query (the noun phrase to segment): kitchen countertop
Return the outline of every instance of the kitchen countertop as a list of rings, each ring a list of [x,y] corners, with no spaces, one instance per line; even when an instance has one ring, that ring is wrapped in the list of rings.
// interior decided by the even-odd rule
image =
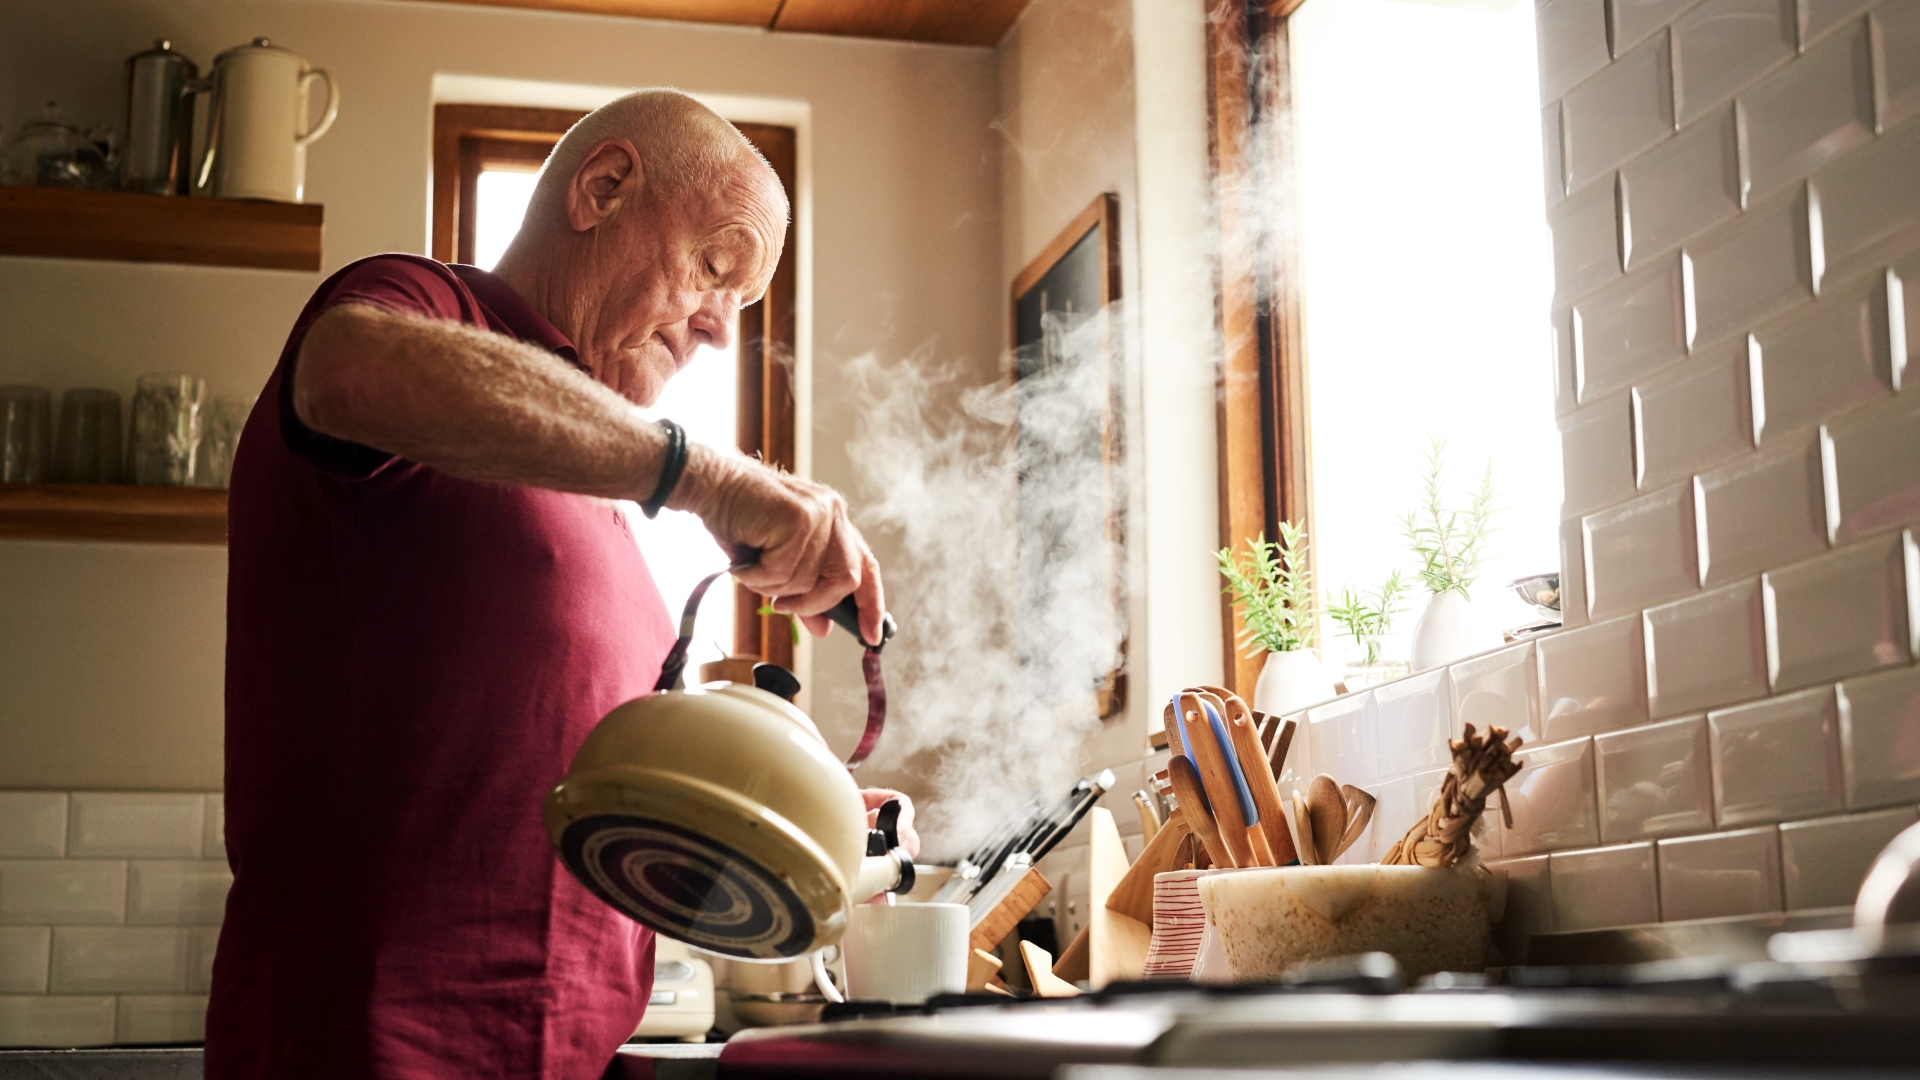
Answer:
[[[57,1050],[0,1050],[0,1080],[202,1080],[202,1049],[196,1046],[160,1048],[100,1048]],[[644,1043],[623,1045],[609,1074],[622,1080],[709,1080],[714,1077],[721,1044]]]

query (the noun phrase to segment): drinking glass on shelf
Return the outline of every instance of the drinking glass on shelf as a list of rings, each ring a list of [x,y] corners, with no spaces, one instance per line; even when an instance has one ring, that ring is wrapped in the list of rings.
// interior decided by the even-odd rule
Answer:
[[[229,486],[234,457],[243,430],[254,404],[251,400],[239,398],[217,398],[207,408],[201,460],[196,473],[196,485],[205,487],[224,488]]]
[[[57,482],[78,483],[118,483],[122,473],[122,415],[120,395],[113,390],[98,388],[77,388],[66,391],[62,398],[59,425],[51,476]]]
[[[132,408],[131,471],[134,484],[184,486],[193,482],[196,451],[201,440],[206,386],[204,380],[185,374],[149,374],[138,378]]]
[[[46,388],[20,385],[0,386],[0,482],[25,483],[45,483],[51,450],[51,394]]]

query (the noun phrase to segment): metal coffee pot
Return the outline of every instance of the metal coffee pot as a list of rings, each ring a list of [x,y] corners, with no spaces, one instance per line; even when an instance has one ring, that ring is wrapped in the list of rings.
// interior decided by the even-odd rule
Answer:
[[[312,68],[305,59],[263,37],[220,54],[214,61],[211,77],[195,87],[213,93],[206,152],[197,170],[196,187],[210,187],[214,197],[302,202],[307,147],[327,132],[339,113],[339,87],[325,71]],[[319,122],[307,127],[311,89],[315,83],[326,84],[327,102]]]
[[[126,142],[122,157],[121,185],[124,190],[161,195],[186,194],[188,189],[193,103],[190,93],[199,72],[191,59],[172,49],[170,40],[158,39],[152,48],[127,59]]]

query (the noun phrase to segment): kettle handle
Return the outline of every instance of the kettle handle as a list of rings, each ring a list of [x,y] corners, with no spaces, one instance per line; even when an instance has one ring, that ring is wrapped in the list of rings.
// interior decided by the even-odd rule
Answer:
[[[296,147],[304,147],[319,139],[330,129],[338,114],[340,97],[337,85],[328,72],[321,69],[314,69],[303,74],[300,81],[301,87],[305,89],[310,81],[317,79],[325,81],[328,89],[327,105],[322,117],[313,129],[304,134],[297,135],[295,143]]]

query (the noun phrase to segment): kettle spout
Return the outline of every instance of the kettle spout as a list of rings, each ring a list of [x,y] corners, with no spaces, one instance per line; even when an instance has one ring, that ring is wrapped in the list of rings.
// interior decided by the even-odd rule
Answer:
[[[895,893],[904,894],[911,891],[915,883],[915,873],[912,859],[903,848],[896,847],[883,854],[866,856],[862,860],[851,891],[852,900],[856,905],[883,893]]]

